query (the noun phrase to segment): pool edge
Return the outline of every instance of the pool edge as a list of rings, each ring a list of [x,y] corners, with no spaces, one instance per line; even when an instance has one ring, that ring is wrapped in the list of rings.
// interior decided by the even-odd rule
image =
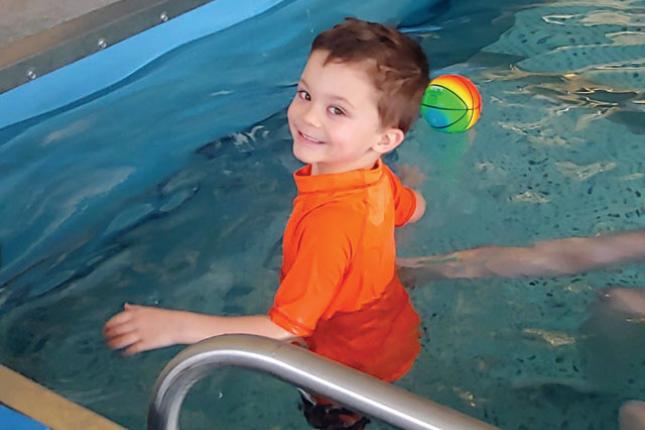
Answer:
[[[75,429],[96,430],[124,430],[125,428],[94,412],[67,399],[11,369],[0,363],[0,384],[3,388],[0,392],[0,402],[56,430]]]

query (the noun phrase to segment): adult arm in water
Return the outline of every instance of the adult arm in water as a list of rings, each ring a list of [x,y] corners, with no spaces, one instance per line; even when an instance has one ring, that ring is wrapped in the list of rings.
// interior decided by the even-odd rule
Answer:
[[[645,261],[645,229],[603,235],[592,237],[576,237],[537,242],[533,246],[519,247],[485,246],[442,255],[422,257],[398,259],[399,272],[403,282],[422,282],[443,279],[466,279],[492,277],[512,278],[534,276],[553,276],[575,274],[633,262]]]

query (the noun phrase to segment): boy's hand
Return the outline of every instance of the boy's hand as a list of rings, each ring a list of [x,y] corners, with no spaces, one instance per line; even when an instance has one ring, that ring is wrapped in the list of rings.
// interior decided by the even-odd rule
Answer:
[[[400,164],[397,169],[402,183],[408,187],[413,188],[418,188],[424,181],[426,177],[420,169],[420,168],[414,165],[406,164]]]
[[[124,349],[124,355],[131,355],[148,350],[172,345],[176,343],[172,331],[178,326],[172,322],[177,311],[168,310],[145,306],[131,305],[126,303],[123,311],[112,317],[105,325],[103,331],[108,346],[113,349]]]

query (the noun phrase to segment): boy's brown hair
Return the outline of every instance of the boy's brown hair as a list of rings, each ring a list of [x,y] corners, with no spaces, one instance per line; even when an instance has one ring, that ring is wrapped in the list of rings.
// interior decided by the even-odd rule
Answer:
[[[387,127],[397,127],[406,133],[417,118],[423,93],[429,81],[428,76],[429,70],[427,60],[419,45],[413,40],[391,27],[376,23],[364,21],[353,18],[346,18],[346,20],[330,29],[321,33],[314,39],[311,50],[323,50],[329,53],[325,63],[334,62],[358,64],[365,64],[367,72],[379,94],[378,109],[382,124]]]

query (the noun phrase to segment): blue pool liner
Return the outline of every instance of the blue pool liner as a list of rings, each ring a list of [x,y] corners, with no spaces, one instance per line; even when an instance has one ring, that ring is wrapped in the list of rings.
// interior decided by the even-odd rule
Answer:
[[[47,430],[49,428],[41,423],[14,410],[3,405],[0,405],[0,430]]]

